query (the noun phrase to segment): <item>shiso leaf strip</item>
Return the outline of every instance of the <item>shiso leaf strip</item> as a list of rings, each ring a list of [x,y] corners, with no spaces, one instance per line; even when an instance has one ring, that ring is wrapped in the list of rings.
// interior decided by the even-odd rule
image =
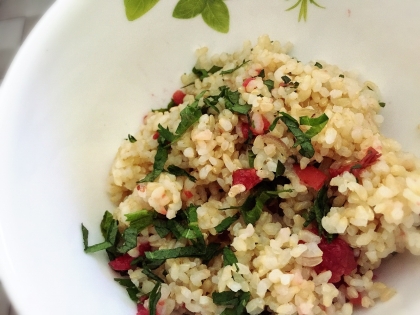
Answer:
[[[114,278],[114,281],[118,282],[121,286],[125,287],[128,294],[130,298],[133,302],[138,303],[139,301],[140,290],[136,286],[131,280],[132,279],[120,278]]]
[[[243,62],[239,65],[236,67],[232,69],[225,70],[220,72],[221,75],[228,74],[230,74],[234,72],[245,65],[247,63],[251,61],[249,60],[243,60]]]
[[[213,74],[222,69],[222,67],[214,66],[208,70],[202,69],[201,69],[194,67],[192,70],[193,73],[198,77],[201,82],[204,78],[209,77],[209,74]]]
[[[314,201],[314,205],[310,208],[305,218],[304,227],[308,226],[313,222],[315,222],[319,235],[325,237],[329,242],[334,239],[335,235],[327,232],[323,227],[322,222],[322,218],[326,216],[330,210],[330,206],[329,206],[327,193],[328,191],[328,186],[324,185],[318,192],[316,197]]]
[[[239,271],[239,267],[236,265],[238,262],[238,260],[236,256],[232,250],[228,247],[224,247],[222,251],[223,259],[223,266],[234,265],[236,266],[236,270],[237,272]]]
[[[133,213],[125,214],[125,216],[128,222],[130,222],[130,228],[134,228],[138,231],[136,232],[140,232],[144,229],[152,224],[156,212],[151,210],[140,210]]]
[[[106,211],[101,222],[101,231],[105,239],[104,242],[89,246],[88,243],[88,238],[89,232],[83,224],[81,224],[82,233],[84,248],[85,253],[91,253],[111,248],[111,247],[115,246],[117,240],[118,230],[118,222],[112,218],[112,214]]]
[[[300,124],[302,125],[306,125],[311,126],[309,130],[304,134],[310,138],[311,138],[316,135],[324,128],[327,123],[329,119],[327,115],[324,113],[318,117],[314,118],[311,118],[307,116],[304,116],[300,117]]]
[[[126,139],[128,139],[130,143],[135,143],[137,140],[135,137],[130,134],[128,134],[128,138]]]
[[[156,283],[149,295],[149,315],[156,315],[156,307],[159,300],[161,296],[161,284],[160,282],[156,282]]]
[[[147,268],[143,268],[142,273],[146,275],[149,278],[158,282],[163,283],[164,283],[164,280],[162,279],[151,271],[150,269],[146,267]]]
[[[311,138],[320,132],[325,126],[328,121],[328,117],[324,114],[316,118],[310,118],[306,116],[300,118],[300,121],[305,125],[309,125],[312,127],[305,133],[301,130],[299,126],[299,122],[290,115],[282,111],[280,118],[283,122],[288,128],[291,133],[295,136],[296,140],[294,147],[301,146],[299,153],[303,156],[308,158],[312,158],[315,152],[311,142]]]
[[[185,170],[177,166],[173,165],[169,165],[167,169],[168,172],[173,175],[178,176],[184,176],[191,180],[192,182],[196,182],[197,179],[193,176],[191,175]]]
[[[168,158],[168,151],[165,147],[158,145],[157,150],[154,161],[153,168],[152,172],[146,175],[142,180],[138,181],[138,183],[151,182],[152,182],[163,172],[164,168],[164,166]]]
[[[239,213],[238,213],[233,216],[228,217],[222,220],[215,228],[215,229],[217,233],[221,233],[225,231],[235,222],[239,219],[240,215]]]
[[[126,253],[137,246],[137,240],[138,230],[134,227],[131,227],[131,226],[124,230],[124,231],[122,235],[123,240],[123,244],[117,248],[119,253]]]
[[[218,292],[213,292],[212,297],[213,301],[216,305],[227,306],[227,308],[220,314],[227,315],[239,315],[248,314],[246,311],[246,306],[250,299],[250,292],[245,292],[241,290],[237,292],[230,291]]]

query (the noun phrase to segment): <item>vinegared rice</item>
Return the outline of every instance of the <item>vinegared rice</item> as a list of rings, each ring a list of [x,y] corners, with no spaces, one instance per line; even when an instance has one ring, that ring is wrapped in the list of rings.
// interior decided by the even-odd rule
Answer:
[[[150,303],[156,303],[156,314],[234,314],[238,310],[244,314],[321,314],[350,315],[356,307],[372,307],[379,301],[387,301],[395,294],[394,290],[375,280],[374,273],[385,257],[408,250],[415,255],[420,255],[420,181],[419,160],[411,154],[403,152],[397,142],[382,135],[378,129],[384,119],[379,113],[383,103],[376,85],[369,81],[361,82],[355,74],[322,61],[303,63],[287,53],[293,48],[262,35],[254,47],[247,40],[242,49],[232,54],[224,53],[209,56],[207,46],[197,50],[195,72],[182,75],[182,88],[174,94],[172,106],[167,110],[149,112],[138,132],[123,142],[113,163],[109,178],[110,199],[118,206],[113,214],[121,233],[131,225],[126,216],[147,209],[163,224],[177,221],[184,231],[196,223],[203,240],[174,235],[173,225],[165,237],[160,237],[153,223],[138,232],[137,244],[125,254],[121,253],[112,258],[125,257],[130,262],[147,252],[197,245],[205,247],[213,243],[220,244],[219,251],[207,262],[201,255],[164,259],[159,267],[150,270],[163,280],[161,284],[141,271],[148,266],[146,262],[128,265],[127,274],[136,288],[134,299],[138,305],[138,314],[149,314]],[[201,111],[200,117],[187,130],[171,143],[162,137],[162,127],[174,136],[181,121],[180,113],[189,106]],[[155,156],[159,146],[169,154],[162,170],[152,181],[139,182],[154,171]],[[215,303],[213,293],[230,292],[237,298],[234,302]],[[238,218],[224,231],[217,233],[216,227],[229,217]],[[244,206],[246,199],[254,206],[258,200],[263,201],[262,214]],[[186,208],[194,205],[198,221],[185,216]],[[170,164],[184,170],[190,177],[167,171]],[[270,196],[262,200],[262,189],[252,196],[264,184],[271,189]],[[161,294],[157,301],[152,302],[151,292],[159,286]],[[313,126],[300,121],[301,117],[313,119],[324,117],[324,123],[310,119]],[[292,132],[293,118],[302,134]],[[234,253],[233,262],[228,259],[228,253]]]

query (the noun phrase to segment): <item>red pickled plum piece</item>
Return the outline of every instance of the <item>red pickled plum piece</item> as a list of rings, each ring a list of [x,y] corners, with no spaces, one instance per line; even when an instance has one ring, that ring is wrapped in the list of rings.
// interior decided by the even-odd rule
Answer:
[[[147,243],[142,243],[138,245],[139,256],[144,256],[146,251],[151,251],[151,246],[149,242],[145,242]]]
[[[329,242],[323,238],[318,246],[323,253],[323,261],[318,265],[313,268],[317,274],[330,270],[333,273],[329,281],[331,283],[336,283],[341,280],[342,276],[351,274],[351,272],[357,268],[357,262],[356,262],[352,248],[343,240],[339,238],[334,239],[331,243],[327,243]]]
[[[305,169],[301,169],[299,164],[294,164],[293,167],[294,172],[296,173],[299,178],[301,182],[307,186],[314,188],[316,190],[320,190],[322,187],[327,178],[327,176],[321,171],[315,167],[310,165],[308,165]]]
[[[137,304],[137,314],[135,315],[149,315],[149,310],[145,308],[143,304]]]
[[[233,181],[233,185],[241,184],[245,186],[247,191],[248,190],[249,190],[259,183],[261,182],[261,178],[256,174],[256,170],[252,168],[253,169],[239,169],[233,172],[232,177]]]
[[[182,104],[183,102],[183,100],[186,94],[180,90],[176,90],[178,91],[175,91],[172,97],[174,103],[178,105]]]
[[[123,254],[125,255],[120,256],[113,260],[108,263],[111,268],[116,271],[126,271],[132,268],[131,265],[130,265],[134,258],[127,254]]]

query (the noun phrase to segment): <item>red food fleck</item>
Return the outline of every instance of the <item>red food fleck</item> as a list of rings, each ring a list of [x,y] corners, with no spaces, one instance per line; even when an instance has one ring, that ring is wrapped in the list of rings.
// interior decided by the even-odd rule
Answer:
[[[147,251],[151,251],[151,246],[149,242],[144,242],[146,243],[140,243],[137,248],[138,248],[139,254],[139,256],[143,256]]]
[[[185,195],[187,199],[189,199],[193,197],[193,193],[192,192],[188,190],[184,190],[184,195]]]
[[[156,131],[153,135],[152,139],[153,138],[155,140],[159,138],[159,132]]]
[[[339,282],[344,275],[350,275],[352,271],[357,268],[357,263],[354,256],[352,248],[343,240],[339,238],[334,239],[330,244],[329,242],[323,238],[318,246],[323,253],[323,261],[318,265],[314,267],[314,271],[318,274],[329,270],[333,273],[329,281],[331,283],[335,283]]]
[[[233,183],[233,185],[241,184],[245,186],[246,190],[250,190],[252,188],[260,182],[261,182],[261,178],[256,174],[256,169],[251,168],[253,169],[239,169],[234,171],[232,175]]]
[[[356,178],[359,178],[362,172],[368,167],[372,165],[378,161],[381,156],[381,154],[373,148],[369,147],[367,151],[365,156],[358,162],[357,162],[346,164],[342,166],[337,169],[329,169],[330,176],[333,178],[347,171],[348,172],[352,173]]]
[[[302,183],[317,190],[321,189],[327,179],[327,175],[326,175],[321,171],[315,167],[311,165],[308,165],[305,169],[301,169],[299,164],[294,164],[293,167],[294,172],[296,173]]]
[[[130,265],[134,258],[127,254],[123,254],[125,255],[120,256],[113,260],[108,263],[111,268],[116,271],[126,271],[132,268],[131,265]]]
[[[260,135],[264,134],[268,130],[270,126],[270,122],[264,117],[266,116],[261,115],[262,122],[262,126],[254,127],[251,126],[250,129],[254,135]],[[258,122],[256,123],[254,120],[254,124],[256,124],[260,122]]]
[[[249,130],[250,128],[248,123],[242,123],[241,126],[242,137],[245,139],[248,139],[249,134]]]
[[[138,305],[137,303],[137,315],[149,315],[149,310],[144,307],[144,305],[139,303]]]
[[[359,292],[358,294],[358,297],[356,298],[352,298],[349,300],[351,304],[352,303],[355,306],[361,306],[362,304],[362,296]]]
[[[247,87],[248,84],[253,80],[255,79],[251,77],[249,78],[248,78],[244,80],[242,85],[244,86],[242,87]]]
[[[176,90],[178,91],[175,91],[172,97],[173,102],[178,105],[183,103],[183,100],[186,94],[182,91],[180,90]]]

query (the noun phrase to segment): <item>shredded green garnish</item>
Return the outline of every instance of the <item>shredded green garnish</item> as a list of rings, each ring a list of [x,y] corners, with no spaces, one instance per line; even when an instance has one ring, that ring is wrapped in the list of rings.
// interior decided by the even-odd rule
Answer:
[[[128,134],[128,139],[130,143],[135,143],[137,140],[135,137],[130,134]]]
[[[317,62],[313,65],[319,68],[320,69],[324,68],[323,67],[320,63]]]
[[[160,282],[156,282],[156,283],[149,295],[149,315],[156,315],[156,307],[159,300],[161,296],[161,284]]]
[[[237,214],[233,215],[235,216],[228,217],[222,220],[222,222],[218,224],[215,228],[215,229],[217,233],[221,233],[227,230],[232,224],[238,220],[240,216],[238,212]]]
[[[249,60],[245,61],[244,59],[242,63],[243,64],[241,64],[236,67],[232,69],[226,70],[220,72],[221,75],[228,74],[230,74],[242,67],[247,63],[251,61]]]
[[[118,282],[121,286],[125,287],[128,294],[131,300],[138,304],[139,301],[139,296],[141,292],[131,280],[132,279],[120,278],[114,278],[114,281]]]
[[[317,118],[310,118],[306,116],[300,118],[301,124],[311,126],[311,128],[305,133],[300,129],[298,121],[288,114],[284,112],[279,113],[282,115],[280,118],[285,124],[288,128],[291,133],[295,136],[296,140],[294,147],[301,146],[299,153],[308,158],[312,158],[315,152],[311,142],[311,138],[320,132],[325,126],[328,121],[328,117],[324,114]]]
[[[169,165],[167,169],[170,174],[177,176],[185,176],[191,180],[192,182],[196,182],[197,179],[193,176],[188,173],[188,172],[181,168],[177,166],[173,165]]]
[[[329,206],[327,193],[328,189],[328,185],[324,185],[318,192],[313,205],[309,210],[305,218],[304,228],[308,226],[313,222],[315,222],[320,236],[324,236],[328,241],[332,241],[335,236],[334,234],[329,234],[323,227],[322,222],[322,218],[326,216],[330,210],[330,206]]]
[[[168,158],[168,149],[164,147],[159,145],[157,149],[157,150],[154,161],[153,168],[152,172],[146,175],[142,180],[138,181],[138,183],[151,182],[153,182],[164,170],[164,166]]]

